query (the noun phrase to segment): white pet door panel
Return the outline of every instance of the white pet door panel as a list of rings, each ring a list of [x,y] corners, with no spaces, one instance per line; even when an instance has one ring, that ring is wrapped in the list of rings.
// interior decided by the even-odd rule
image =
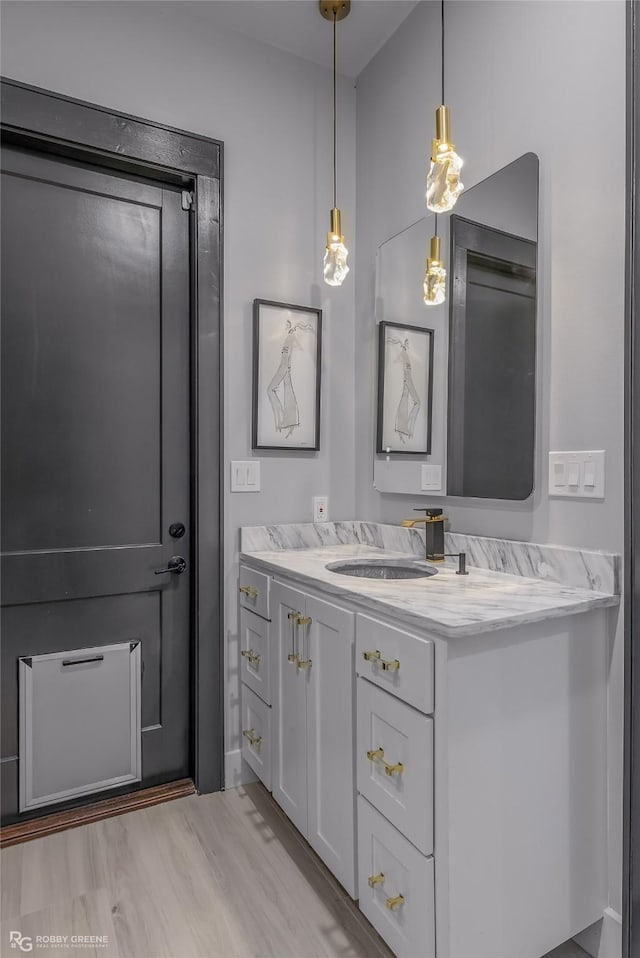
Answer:
[[[141,661],[139,640],[113,645],[19,658],[20,706],[19,726],[20,744],[20,812],[141,780]]]

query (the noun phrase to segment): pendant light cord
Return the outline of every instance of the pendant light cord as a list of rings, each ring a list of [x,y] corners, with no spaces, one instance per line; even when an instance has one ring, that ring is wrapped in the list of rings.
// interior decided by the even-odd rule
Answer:
[[[336,28],[337,6],[334,5],[333,10],[333,207],[337,208],[337,193],[336,184],[337,178],[336,174],[337,164],[337,150],[336,146],[337,134],[336,120],[337,106],[336,77]]]
[[[441,103],[445,105],[445,0],[441,0],[441,80],[442,98]]]

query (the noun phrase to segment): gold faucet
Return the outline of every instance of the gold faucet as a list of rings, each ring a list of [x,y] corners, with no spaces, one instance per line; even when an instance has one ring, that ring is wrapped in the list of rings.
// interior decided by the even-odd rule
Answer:
[[[425,559],[432,561],[444,561],[444,523],[447,519],[442,513],[442,509],[428,508],[430,509],[416,509],[417,512],[426,512],[424,517],[401,520],[402,527],[411,528],[419,524],[425,524]],[[439,527],[432,524],[436,523],[440,523]]]

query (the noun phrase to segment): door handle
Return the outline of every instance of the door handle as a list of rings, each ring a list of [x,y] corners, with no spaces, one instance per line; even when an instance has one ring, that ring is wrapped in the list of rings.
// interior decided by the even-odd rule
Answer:
[[[184,558],[180,556],[172,556],[168,561],[166,569],[156,569],[154,572],[155,575],[165,574],[169,573],[182,574],[186,569],[187,564]]]

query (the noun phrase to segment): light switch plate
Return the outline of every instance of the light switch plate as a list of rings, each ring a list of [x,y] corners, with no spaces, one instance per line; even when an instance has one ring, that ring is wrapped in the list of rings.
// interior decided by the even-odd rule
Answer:
[[[442,469],[441,465],[429,464],[423,464],[421,468],[421,491],[441,491],[442,485]]]
[[[573,498],[602,500],[605,496],[605,450],[593,450],[591,451],[576,451],[558,452],[554,451],[549,453],[549,496]]]
[[[231,492],[243,492],[247,493],[260,491],[260,460],[251,460],[247,461],[231,461]]]

